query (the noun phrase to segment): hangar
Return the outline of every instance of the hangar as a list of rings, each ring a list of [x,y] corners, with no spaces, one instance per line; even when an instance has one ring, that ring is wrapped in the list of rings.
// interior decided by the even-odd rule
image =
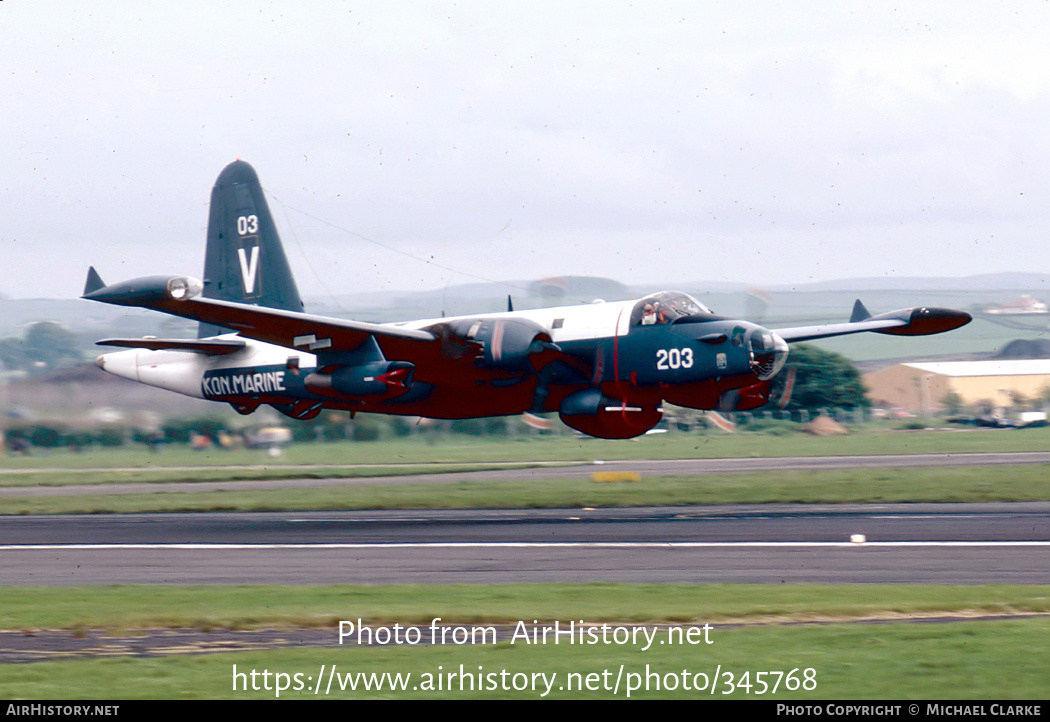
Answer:
[[[998,360],[902,363],[863,375],[863,380],[869,390],[869,396],[876,405],[897,407],[925,416],[944,410],[946,396],[953,393],[967,406],[989,405],[997,409],[1007,409],[1014,406],[1016,398],[1039,399],[1050,387],[1050,359],[1025,359],[1021,360]]]

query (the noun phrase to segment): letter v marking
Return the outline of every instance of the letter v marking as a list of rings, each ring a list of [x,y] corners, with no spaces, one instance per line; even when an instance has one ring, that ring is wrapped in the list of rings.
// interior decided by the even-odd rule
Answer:
[[[254,294],[254,288],[258,267],[259,246],[256,245],[251,248],[251,258],[249,262],[244,248],[237,248],[245,294],[250,295]]]

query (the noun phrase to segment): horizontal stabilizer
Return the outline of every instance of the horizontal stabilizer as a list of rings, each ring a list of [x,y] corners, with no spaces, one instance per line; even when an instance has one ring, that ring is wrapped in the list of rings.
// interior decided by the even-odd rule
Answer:
[[[154,350],[166,350],[183,351],[209,355],[225,355],[233,353],[245,347],[245,341],[238,339],[200,339],[194,340],[149,338],[127,339],[114,338],[97,341],[97,345],[113,346]]]

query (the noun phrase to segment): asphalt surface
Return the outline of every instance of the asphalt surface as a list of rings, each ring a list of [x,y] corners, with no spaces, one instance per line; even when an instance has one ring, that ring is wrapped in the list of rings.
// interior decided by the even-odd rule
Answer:
[[[1050,583],[1050,503],[998,504],[768,505],[611,509],[497,510],[164,514],[0,517],[0,585],[155,584],[499,583],[559,581],[821,583]],[[637,460],[375,478],[22,487],[0,490],[7,494],[152,493],[220,488],[256,489],[329,485],[454,483],[588,477],[596,471],[634,471],[645,477],[799,470],[1050,464],[1050,452],[726,459]]]
[[[0,524],[0,585],[59,585],[137,583],[172,584],[487,583],[571,581],[670,582],[1050,584],[1050,502],[1000,504],[778,505],[634,508],[618,510],[499,510],[165,514],[5,517]]]

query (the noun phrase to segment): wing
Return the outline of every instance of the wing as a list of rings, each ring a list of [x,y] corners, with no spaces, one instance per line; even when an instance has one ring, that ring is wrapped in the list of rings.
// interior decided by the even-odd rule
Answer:
[[[972,318],[968,313],[951,309],[926,307],[901,309],[874,316],[869,313],[860,300],[856,300],[850,322],[845,323],[778,329],[774,329],[775,333],[788,342],[798,342],[870,331],[883,334],[913,336],[942,333],[959,327],[969,323]]]
[[[411,358],[424,346],[430,346],[438,338],[428,331],[345,320],[212,299],[189,297],[201,282],[184,277],[154,276],[105,286],[91,268],[83,298],[118,305],[141,307],[234,330],[244,337],[312,353],[352,351],[372,337],[387,351],[401,358]]]
[[[452,319],[423,329],[344,320],[199,296],[204,284],[193,278],[158,276],[142,278],[106,286],[92,268],[82,298],[111,304],[146,308],[235,331],[240,336],[317,355],[320,367],[352,367],[379,360],[409,361],[417,367],[416,380],[436,385],[454,378],[458,384],[467,386],[495,378],[519,378],[523,374],[535,374],[555,361],[565,361],[573,369],[580,360],[567,355],[551,342],[548,330],[527,319]],[[188,351],[213,355],[235,352],[233,335],[194,341],[178,341],[154,339],[110,339],[113,345]]]
[[[384,341],[381,345],[386,349],[436,341],[436,337],[431,332],[326,317],[217,300],[200,298],[183,301],[171,301],[151,308],[174,315],[236,330],[242,336],[281,346],[315,353],[327,351],[349,351],[355,349],[371,337]]]

